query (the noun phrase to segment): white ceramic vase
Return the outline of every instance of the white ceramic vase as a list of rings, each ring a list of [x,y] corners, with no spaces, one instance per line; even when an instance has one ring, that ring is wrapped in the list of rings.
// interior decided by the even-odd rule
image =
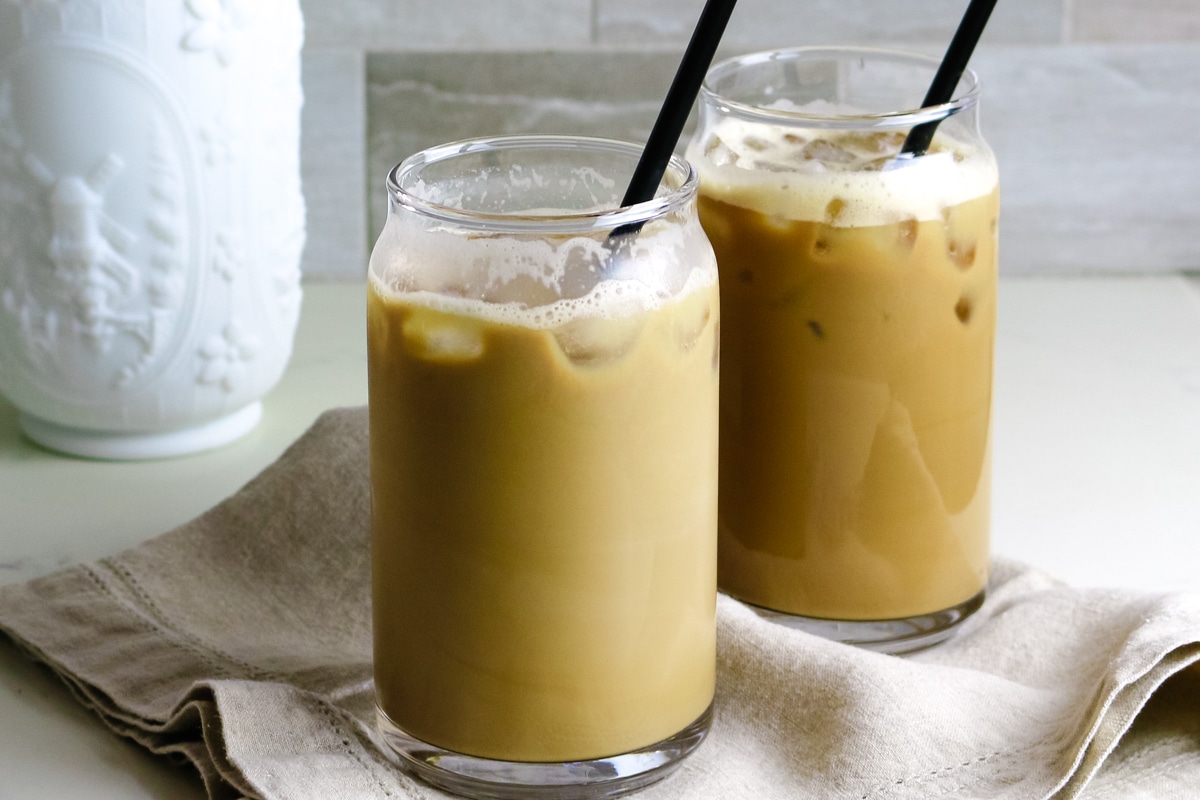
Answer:
[[[32,439],[59,451],[100,458],[160,457],[207,449],[238,438],[254,427],[261,413],[260,398],[278,381],[289,358],[301,300],[299,263],[305,235],[299,166],[301,12],[297,0],[0,0],[0,391],[21,411],[21,427]]]

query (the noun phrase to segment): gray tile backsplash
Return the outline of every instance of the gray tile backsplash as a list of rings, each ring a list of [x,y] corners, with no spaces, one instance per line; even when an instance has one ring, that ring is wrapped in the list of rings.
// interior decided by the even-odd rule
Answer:
[[[367,231],[364,223],[367,192],[365,187],[366,121],[364,54],[360,50],[308,49],[302,63],[305,100],[302,116],[301,162],[307,217],[308,236],[302,264],[306,276],[365,277]]]
[[[499,3],[471,0],[437,4],[407,0],[304,0],[308,41],[305,62],[304,173],[310,236],[303,269],[308,277],[359,278],[385,208],[383,177],[394,162],[426,146],[458,138],[506,133],[575,133],[644,141],[703,0],[515,0]],[[984,79],[983,125],[1002,165],[1002,269],[1008,274],[1200,270],[1200,80],[1200,0],[1135,4],[1129,0],[1008,0],[999,4],[973,65]],[[967,0],[741,0],[724,41],[723,55],[792,44],[863,43],[941,53]]]
[[[725,45],[741,49],[824,44],[890,44],[948,42],[966,5],[963,0],[817,0],[803,3],[795,0],[739,0],[722,40]],[[665,42],[686,43],[705,0],[596,0],[597,41],[606,44],[661,44]],[[1060,41],[1064,9],[1063,0],[1005,0],[996,6],[986,32],[988,42],[1051,43]]]
[[[679,57],[674,53],[575,53],[376,53],[368,57],[367,171],[372,199],[369,211],[371,237],[380,230],[386,210],[384,184],[387,169],[414,151],[443,142],[483,135],[543,133],[599,136],[632,141],[646,140],[663,96],[669,86]]]
[[[1200,82],[1188,76],[1200,75],[1200,46],[1093,45],[1072,47],[1003,49],[980,53],[976,67],[986,77],[983,127],[1002,167],[1001,266],[1006,274],[1153,271],[1200,269]]]
[[[351,46],[366,50],[418,49],[423,50],[475,48],[508,50],[587,47],[592,41],[592,0],[440,0],[300,0],[306,21],[307,40],[314,46]]]
[[[1067,21],[1068,41],[1108,42],[1137,41],[1154,42],[1200,40],[1200,0],[1155,0],[1151,2],[1132,2],[1128,0],[1067,0],[1070,11]]]

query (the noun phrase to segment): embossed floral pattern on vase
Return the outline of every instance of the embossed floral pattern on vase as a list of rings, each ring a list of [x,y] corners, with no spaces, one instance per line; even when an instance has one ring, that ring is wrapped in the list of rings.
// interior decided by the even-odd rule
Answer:
[[[196,52],[211,51],[222,65],[228,66],[233,60],[235,53],[234,29],[244,27],[244,11],[240,0],[186,0],[186,7],[194,19],[192,26],[182,40],[182,45],[185,49]]]
[[[219,385],[227,392],[233,392],[239,387],[246,373],[248,363],[253,360],[259,349],[260,343],[256,337],[249,335],[235,322],[230,322],[221,334],[214,334],[203,343],[198,352],[202,365],[197,379],[201,384]]]

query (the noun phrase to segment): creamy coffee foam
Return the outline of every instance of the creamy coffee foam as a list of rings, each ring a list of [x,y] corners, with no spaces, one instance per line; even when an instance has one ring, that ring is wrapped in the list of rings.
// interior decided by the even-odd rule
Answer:
[[[936,220],[946,208],[992,193],[998,182],[998,172],[990,152],[955,140],[940,130],[927,156],[911,160],[895,160],[905,137],[905,130],[851,131],[791,127],[727,118],[718,121],[705,138],[691,142],[687,155],[699,171],[704,195],[752,209],[770,216],[847,227],[886,225],[909,219]],[[810,113],[828,113],[828,109],[803,108]]]
[[[561,237],[471,234],[460,231],[426,231],[420,236],[407,235],[398,228],[407,223],[391,220],[382,237],[397,236],[397,245],[375,248],[369,276],[380,295],[403,295],[408,301],[448,313],[533,329],[552,329],[583,318],[618,318],[659,308],[717,280],[716,262],[706,240],[698,234],[698,223],[694,219],[685,224],[655,222],[647,225],[635,238],[618,244],[606,242],[602,235]],[[622,275],[624,264],[630,264],[638,277],[631,279]]]

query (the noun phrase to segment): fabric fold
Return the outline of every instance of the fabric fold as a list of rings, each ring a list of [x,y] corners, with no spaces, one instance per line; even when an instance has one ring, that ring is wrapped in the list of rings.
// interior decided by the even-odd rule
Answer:
[[[1200,784],[1200,595],[1071,588],[1023,565],[997,559],[985,607],[949,642],[910,657],[884,657],[771,624],[724,595],[718,601],[718,682],[713,730],[707,742],[675,775],[643,791],[644,798],[837,798],[886,800],[939,796],[1005,800],[1185,796]],[[280,459],[233,496],[190,523],[121,554],[0,590],[0,630],[59,675],[75,697],[115,731],[155,752],[194,763],[211,799],[444,798],[398,769],[375,731],[371,662],[366,410],[344,409],[326,413]]]

